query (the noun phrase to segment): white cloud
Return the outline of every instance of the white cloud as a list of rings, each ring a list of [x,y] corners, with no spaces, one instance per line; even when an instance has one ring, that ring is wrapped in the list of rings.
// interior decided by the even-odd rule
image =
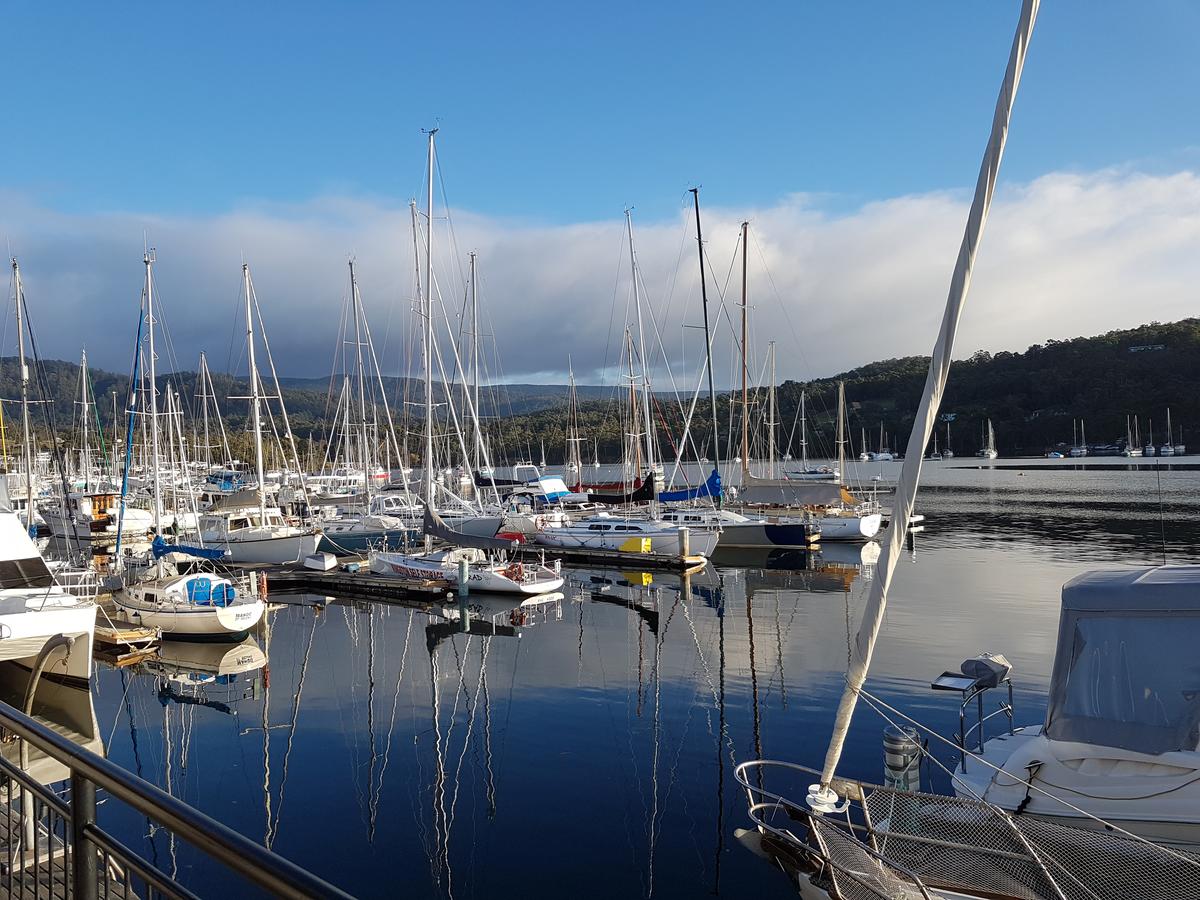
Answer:
[[[201,348],[217,369],[241,358],[238,295],[242,255],[250,262],[280,368],[286,374],[319,375],[327,373],[347,279],[345,260],[353,252],[377,342],[389,333],[385,367],[405,371],[399,322],[407,321],[414,267],[408,207],[366,198],[322,198],[294,206],[247,207],[214,217],[62,213],[12,194],[0,197],[0,231],[18,255],[44,355],[71,359],[85,343],[95,365],[127,369],[140,290],[143,229],[158,250],[157,274],[163,312],[182,366],[191,368]],[[1002,187],[994,204],[957,345],[958,356],[978,350],[1022,349],[1032,343],[1193,315],[1200,266],[1200,176],[1188,171],[1162,177],[1112,168],[1094,173],[1052,173],[1024,185]],[[820,199],[794,195],[765,210],[703,210],[711,284],[728,285],[727,301],[736,302],[740,289],[740,261],[730,270],[741,221],[751,220],[750,285],[755,355],[760,358],[768,339],[777,340],[779,377],[825,376],[874,359],[929,352],[964,223],[968,196],[965,190],[874,201],[847,213],[828,213]],[[454,242],[443,220],[436,231],[438,280],[448,306],[461,303],[467,250],[478,250],[486,314],[507,380],[544,380],[566,371],[569,357],[580,381],[594,381],[618,365],[621,330],[629,312],[629,282],[622,219],[555,227],[454,212]],[[646,292],[681,384],[694,385],[701,344],[698,332],[681,325],[701,323],[691,209],[684,206],[674,221],[634,223]],[[718,381],[728,383],[732,373],[731,331],[723,321],[716,344]]]

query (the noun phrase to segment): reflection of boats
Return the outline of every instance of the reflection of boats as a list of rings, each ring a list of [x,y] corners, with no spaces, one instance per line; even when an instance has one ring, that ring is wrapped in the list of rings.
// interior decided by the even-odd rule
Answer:
[[[217,680],[232,680],[235,676],[262,669],[267,663],[266,655],[252,636],[247,636],[242,642],[233,645],[218,643],[163,640],[158,646],[156,655],[144,663],[145,668],[175,680],[190,682],[199,682]]]

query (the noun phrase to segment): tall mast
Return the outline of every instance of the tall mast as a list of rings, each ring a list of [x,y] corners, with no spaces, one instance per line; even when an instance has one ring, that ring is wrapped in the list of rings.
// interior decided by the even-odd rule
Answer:
[[[655,461],[654,438],[648,368],[639,280],[633,237],[631,213],[631,209],[625,209],[630,256],[631,273],[639,334],[639,352],[641,357],[642,379],[642,399],[645,434],[646,465],[651,471],[652,478]],[[654,500],[651,504],[653,510]]]
[[[747,244],[748,222],[744,221],[741,226],[742,254],[742,289],[741,312],[741,383],[742,405],[742,430],[741,453],[743,481],[748,483],[749,467],[749,427],[747,349]],[[775,384],[772,378],[772,392]]]
[[[435,149],[435,136],[438,129],[428,131],[427,233],[425,252],[426,288],[423,299],[423,330],[422,353],[424,369],[424,400],[425,422],[423,473],[424,502],[432,508],[434,504],[432,358],[433,347],[432,308],[433,285],[432,280],[433,212]],[[432,538],[427,535],[425,541],[427,550],[432,548]]]
[[[894,495],[892,519],[851,650],[845,686],[819,783],[811,785],[807,803],[815,811],[826,813],[836,808],[837,794],[831,787],[860,691],[865,680],[886,609],[887,592],[906,539],[915,502],[924,450],[933,429],[949,373],[954,341],[994,191],[1011,119],[1011,114],[1040,0],[1024,0],[995,110],[989,140],[981,165],[974,195],[949,288],[940,331],[931,356],[930,365]]]
[[[776,393],[775,380],[776,376],[775,369],[775,342],[771,341],[768,345],[768,350],[770,362],[770,378],[768,398],[768,445],[769,473],[768,477],[774,479],[776,475]]]
[[[87,385],[88,375],[86,349],[81,352],[80,374],[81,388],[82,432],[82,442],[80,458],[81,467],[83,471],[85,492],[90,491],[90,475],[91,463],[88,445],[88,414],[89,410]]]
[[[473,471],[479,471],[483,445],[481,414],[479,403],[480,380],[478,314],[478,304],[476,254],[473,250],[469,255],[470,262],[472,333],[472,391],[476,437],[474,453]]]
[[[356,359],[360,414],[361,418],[360,447],[360,458],[363,469],[365,505],[369,511],[371,488],[371,468],[369,460],[369,439],[365,391],[365,372],[362,350],[363,344],[361,330],[361,303],[354,268],[354,259],[349,259],[349,268],[352,292],[351,296],[356,340]],[[351,401],[347,396],[347,404]]]
[[[211,466],[211,451],[209,421],[209,411],[208,407],[207,396],[203,394],[206,368],[206,359],[204,351],[201,351],[200,358],[200,383],[202,395],[201,401],[202,409],[206,468]]]
[[[800,401],[801,439],[800,443],[801,453],[801,471],[807,473],[808,469],[807,454],[806,419],[806,392],[802,390]]]
[[[252,287],[248,264],[242,263],[246,305],[247,350],[250,380],[250,399],[255,446],[257,487],[261,525],[266,523],[266,500],[265,477],[262,442],[259,379],[255,356],[255,342],[253,326],[252,299]]]
[[[18,337],[18,353],[23,435],[23,448],[25,459],[27,499],[26,516],[26,528],[31,527],[34,510],[34,495],[33,480],[34,474],[32,445],[29,412],[29,374],[26,362],[23,324],[24,302],[23,288],[17,259],[12,257],[12,266],[14,277],[16,313],[15,320]]]
[[[696,226],[704,325],[706,358],[706,368],[711,408],[713,456],[714,470],[720,473],[720,459],[718,433],[717,408],[711,353],[711,337],[707,296],[703,244],[699,203],[698,198],[698,188],[691,188],[693,194]],[[722,495],[717,495],[717,507],[722,506]]]
[[[844,480],[845,466],[845,441],[844,437],[845,421],[845,403],[844,382],[838,381],[837,416],[837,435],[836,439],[837,451],[838,472],[843,474]],[[864,427],[862,437],[864,452],[866,446],[865,429]]]
[[[153,249],[147,249],[144,254],[146,284],[148,347],[148,384],[152,458],[150,468],[153,474],[153,508],[155,534],[161,534],[162,499],[159,472],[159,437],[157,411],[156,362],[154,334],[154,318],[152,267],[155,257]]]

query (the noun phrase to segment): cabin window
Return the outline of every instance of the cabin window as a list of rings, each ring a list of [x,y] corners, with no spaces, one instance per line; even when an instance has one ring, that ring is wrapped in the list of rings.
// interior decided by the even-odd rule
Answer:
[[[234,519],[231,519],[229,527],[232,529],[246,528],[250,526],[250,521],[246,518],[238,518]]]
[[[1194,651],[1200,636],[1200,615],[1159,614],[1105,615],[1075,615],[1069,663],[1057,662],[1045,734],[1056,740],[1083,742],[1153,754],[1175,751],[1196,751],[1200,745],[1200,659]]]
[[[52,586],[53,579],[43,559],[35,556],[22,559],[0,561],[0,589],[44,588]]]

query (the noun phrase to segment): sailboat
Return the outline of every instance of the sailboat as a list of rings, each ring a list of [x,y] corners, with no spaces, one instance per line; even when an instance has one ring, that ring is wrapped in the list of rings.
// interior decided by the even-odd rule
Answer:
[[[935,431],[933,435],[933,448],[927,458],[931,461],[941,461],[943,457],[938,447],[937,433]]]
[[[1049,755],[1046,746],[1023,758],[1028,767],[1006,766],[1003,781],[1014,785],[1018,799],[1011,812],[978,783],[957,797],[919,791],[920,734],[896,727],[887,737],[891,786],[876,786],[836,776],[857,703],[861,698],[894,722],[917,723],[863,687],[885,615],[888,589],[903,549],[921,471],[917,454],[929,439],[949,372],[954,339],[995,184],[1038,0],[1024,0],[1020,19],[928,375],[909,442],[910,452],[897,484],[895,518],[855,636],[850,642],[846,684],[822,769],[758,760],[739,765],[735,776],[746,791],[755,831],[740,835],[788,869],[804,897],[954,898],[1131,897],[1147,900],[1200,896],[1200,857],[1159,846],[1151,838],[1124,830],[1121,823],[1147,808],[1176,803],[1166,796],[1198,780],[1172,756],[1178,742],[1196,750],[1195,704],[1179,665],[1144,664],[1145,654],[1173,650],[1172,658],[1189,659],[1196,640],[1198,566],[1092,574],[1064,589],[1064,613],[1048,720],[1064,741],[1062,758]],[[980,691],[1004,684],[1008,667],[995,657],[981,657],[964,664],[961,679],[948,674],[950,689]],[[1086,747],[1104,737],[1127,748],[1158,751],[1144,761],[1119,752],[1093,756]],[[802,800],[789,799],[771,779],[815,777]],[[1029,809],[1061,791],[1068,796],[1031,815]],[[1190,620],[1187,632],[1171,635],[1185,610]],[[966,722],[955,745],[967,757]],[[981,754],[970,753],[970,765],[984,768]],[[1020,753],[1020,743],[1009,734],[1002,739]],[[1101,688],[1114,682],[1130,689],[1113,692]],[[1196,819],[1194,800],[1185,816]]]
[[[869,462],[872,458],[872,454],[867,449],[867,443],[865,433],[865,427],[863,427],[861,434],[861,450],[858,456],[859,462]]]
[[[842,473],[837,469],[829,466],[810,467],[808,463],[807,450],[806,419],[806,392],[802,391],[800,399],[800,414],[801,436],[800,444],[801,452],[801,467],[797,470],[784,470],[785,477],[792,480],[831,481],[837,481],[842,477]]]
[[[314,553],[321,538],[321,533],[313,529],[289,524],[277,506],[268,506],[262,437],[262,398],[255,350],[254,311],[255,302],[249,267],[245,262],[242,266],[249,373],[251,427],[254,439],[257,482],[253,491],[257,504],[237,508],[211,509],[199,518],[200,536],[205,544],[226,549],[228,561],[240,563],[273,564],[297,562]]]
[[[955,454],[951,447],[951,439],[950,420],[947,418],[946,425],[946,444],[942,453],[943,459],[953,459]]]
[[[114,602],[134,623],[179,636],[242,636],[261,619],[266,605],[256,596],[240,591],[229,578],[211,572],[199,571],[179,572],[173,562],[176,554],[212,559],[222,558],[223,551],[168,545],[162,538],[163,509],[160,473],[160,426],[157,400],[156,373],[153,253],[148,249],[144,255],[145,277],[143,296],[143,319],[139,324],[137,360],[143,359],[141,326],[145,326],[149,431],[151,438],[152,515],[155,538],[149,555],[142,559],[122,557],[118,540],[115,556],[119,570],[112,595]],[[130,406],[130,418],[126,451],[126,485],[132,454],[132,438],[137,407],[137,362]],[[121,516],[126,511],[123,488]]]
[[[1122,451],[1122,455],[1126,457],[1143,457],[1143,449],[1140,443],[1140,434],[1135,435],[1136,427],[1136,416],[1134,419],[1134,430],[1131,430],[1130,423],[1130,418],[1127,414],[1125,446]]]
[[[355,343],[354,378],[345,377],[340,407],[343,425],[341,442],[345,452],[346,467],[334,473],[346,487],[344,498],[331,497],[321,508],[334,508],[338,513],[320,518],[322,536],[318,550],[344,555],[363,552],[372,547],[400,547],[417,536],[422,509],[409,494],[405,483],[403,492],[382,492],[378,483],[387,479],[387,472],[379,466],[372,439],[374,404],[368,409],[367,393],[368,369],[380,378],[355,272],[355,261],[351,258],[349,265],[351,311]],[[401,456],[394,432],[391,413],[380,381],[379,388],[384,404],[385,441]],[[322,501],[314,498],[311,502],[315,505]]]
[[[1166,440],[1159,449],[1159,456],[1169,457],[1175,455],[1175,448],[1173,442],[1173,435],[1170,412],[1169,406],[1166,413],[1167,418],[1166,435]]]
[[[995,446],[995,435],[990,417],[986,423],[986,434],[985,443],[976,454],[977,457],[985,459],[994,460],[999,456]]]
[[[1069,450],[1068,455],[1073,458],[1080,458],[1088,456],[1088,449],[1086,440],[1084,420],[1081,417],[1078,421],[1078,430],[1076,439],[1075,429],[1073,420],[1073,445]]]

